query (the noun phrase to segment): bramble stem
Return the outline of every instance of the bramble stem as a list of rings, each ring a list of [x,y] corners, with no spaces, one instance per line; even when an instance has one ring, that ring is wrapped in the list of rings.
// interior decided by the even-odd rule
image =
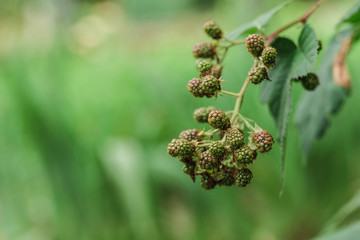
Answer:
[[[325,0],[318,0],[313,6],[312,8],[307,11],[304,15],[297,19],[291,22],[278,30],[272,34],[266,37],[266,41],[267,40],[265,45],[268,46],[272,41],[275,37],[276,37],[282,32],[286,30],[296,24],[301,22],[304,24],[305,24],[307,20],[313,13],[317,8],[321,6]]]
[[[229,92],[230,91],[221,90],[220,93],[232,96],[236,97],[239,95],[237,93]]]

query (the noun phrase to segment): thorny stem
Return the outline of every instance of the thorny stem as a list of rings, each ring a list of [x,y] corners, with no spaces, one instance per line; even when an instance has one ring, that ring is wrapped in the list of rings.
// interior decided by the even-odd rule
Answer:
[[[266,41],[267,40],[265,45],[268,46],[272,41],[275,37],[276,37],[282,32],[286,30],[296,24],[301,22],[304,24],[305,24],[307,20],[313,13],[316,9],[322,5],[325,0],[318,0],[313,6],[312,8],[307,11],[304,15],[297,19],[291,22],[278,30],[272,34],[266,37]]]

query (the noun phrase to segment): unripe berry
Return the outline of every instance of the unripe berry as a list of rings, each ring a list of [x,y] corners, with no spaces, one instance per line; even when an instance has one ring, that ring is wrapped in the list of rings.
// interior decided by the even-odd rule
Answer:
[[[235,177],[236,180],[236,184],[239,186],[237,187],[245,187],[250,183],[252,178],[253,178],[252,172],[247,168],[244,168],[239,170]]]
[[[237,163],[242,164],[248,164],[253,163],[253,160],[255,160],[257,156],[257,154],[256,150],[250,150],[252,149],[248,146],[245,146],[239,149],[235,150],[234,155],[234,159]]]
[[[226,115],[225,113],[219,110],[214,110],[209,113],[208,121],[210,126],[216,129],[219,129],[224,130],[230,127],[231,127],[230,120]]]
[[[203,97],[204,95],[204,93],[202,85],[202,80],[197,78],[193,78],[193,79],[189,81],[187,87],[189,92],[195,97]]]
[[[214,21],[210,20],[204,24],[204,29],[207,34],[214,39],[221,39],[222,37],[222,31],[219,27]]]
[[[322,49],[322,41],[320,40],[318,40],[318,46],[317,53],[319,53]]]
[[[246,39],[246,47],[249,52],[255,57],[260,57],[264,48],[264,38],[262,37],[257,34],[251,34],[253,35],[249,35]]]
[[[254,67],[256,68],[252,68],[248,75],[249,77],[249,81],[254,84],[258,84],[262,82],[265,78],[269,78],[267,76],[267,72],[266,68],[262,67]]]
[[[173,157],[177,157],[178,155],[177,145],[176,142],[178,140],[174,139],[168,144],[167,150],[168,154]]]
[[[218,182],[220,184],[218,185],[232,186],[235,182],[234,174],[234,170],[230,168],[226,168],[228,169],[225,169],[223,173],[221,174],[223,174],[223,178]]]
[[[241,148],[245,143],[243,132],[240,129],[236,128],[232,128],[226,131],[226,144],[233,150],[235,150]]]
[[[256,145],[257,149],[260,153],[265,153],[270,151],[271,150],[274,143],[274,140],[272,136],[268,131],[264,130],[263,130],[253,134],[252,139],[253,139],[253,143]]]
[[[203,59],[199,59],[197,62],[197,66],[196,64],[197,69],[199,72],[203,72],[207,70],[210,70],[213,65],[212,64],[212,63],[207,60]]]
[[[204,151],[206,152],[201,153],[199,159],[199,166],[204,169],[207,170],[212,170],[217,167],[217,160],[213,157],[211,155],[209,151]]]
[[[193,49],[193,56],[197,58],[210,58],[214,57],[215,53],[215,47],[212,43],[208,42],[203,42],[195,45]]]
[[[169,152],[167,153],[173,157],[179,157],[188,158],[193,156],[195,152],[195,145],[194,145],[190,142],[188,140],[182,139],[173,139],[168,145],[167,151]]]
[[[214,143],[213,141],[209,147],[209,150],[208,150],[211,156],[217,159],[223,159],[226,153],[225,147],[224,147],[223,143],[219,141],[215,141]]]
[[[276,49],[272,47],[267,47],[263,50],[262,55],[262,60],[263,62],[266,67],[270,68],[274,66],[276,61],[277,53]]]
[[[209,98],[213,96],[216,96],[217,94],[221,89],[220,80],[211,75],[204,76],[202,86],[205,96]]]
[[[301,81],[304,88],[309,91],[312,91],[320,84],[318,76],[314,73],[309,73],[305,76],[298,79]]]
[[[201,175],[201,180],[200,184],[203,189],[208,190],[215,188],[216,184],[216,182],[207,174],[205,173]]]
[[[189,130],[182,131],[179,136],[180,139],[184,139],[190,141],[197,140],[201,140],[201,136],[200,138],[199,134],[201,131],[202,130],[194,129],[187,129]]]
[[[195,169],[194,165],[184,165],[183,168],[183,172],[188,175],[194,174],[194,169]]]
[[[196,109],[193,114],[194,119],[198,122],[201,123],[208,123],[208,119],[209,113],[216,109],[213,107],[202,107],[197,109]]]

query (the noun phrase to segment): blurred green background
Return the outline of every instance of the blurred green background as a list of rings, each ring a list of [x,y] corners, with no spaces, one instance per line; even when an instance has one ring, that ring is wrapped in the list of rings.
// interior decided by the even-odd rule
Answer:
[[[243,189],[221,187],[211,191],[205,191],[183,174],[181,164],[166,154],[167,143],[185,129],[203,127],[193,121],[192,112],[197,107],[212,105],[226,110],[233,108],[234,99],[225,96],[217,99],[195,99],[187,92],[186,82],[197,75],[191,51],[195,43],[208,40],[202,29],[203,22],[213,18],[227,32],[281,3],[276,0],[125,0],[121,1],[69,0],[56,1],[44,0],[1,0],[0,8],[0,240],[33,240],[56,239],[60,240],[165,239],[243,239],[248,240],[309,239],[317,235],[329,220],[354,194],[360,186],[360,137],[359,85],[360,70],[358,66],[359,46],[353,48],[347,61],[353,80],[353,92],[323,139],[315,145],[307,165],[303,165],[297,130],[291,121],[289,129],[285,194],[279,199],[280,181],[280,153],[278,145],[273,152],[257,159],[253,168],[254,178],[250,187]],[[326,47],[340,18],[358,1],[354,0],[343,1],[329,0],[309,20]],[[243,46],[231,48],[225,62],[224,77],[224,90],[238,91],[251,65],[251,59]],[[250,85],[242,112],[270,131],[275,132],[273,121],[266,106],[259,103],[259,87]],[[270,33],[300,15],[313,5],[314,1],[294,1],[276,15],[265,32]],[[295,39],[302,26],[298,25],[283,35]],[[304,90],[295,86],[294,109]],[[354,212],[343,223],[359,218],[360,212]]]

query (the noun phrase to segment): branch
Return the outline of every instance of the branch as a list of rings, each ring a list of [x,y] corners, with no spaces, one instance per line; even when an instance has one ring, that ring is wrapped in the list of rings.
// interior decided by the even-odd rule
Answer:
[[[301,22],[301,23],[305,24],[310,16],[314,13],[314,11],[322,5],[325,0],[318,0],[313,6],[312,8],[307,11],[304,15],[297,19],[291,22],[278,30],[272,34],[266,37],[266,41],[267,40],[265,45],[268,46],[272,41],[275,37],[276,37],[282,32],[286,30],[296,24]]]

